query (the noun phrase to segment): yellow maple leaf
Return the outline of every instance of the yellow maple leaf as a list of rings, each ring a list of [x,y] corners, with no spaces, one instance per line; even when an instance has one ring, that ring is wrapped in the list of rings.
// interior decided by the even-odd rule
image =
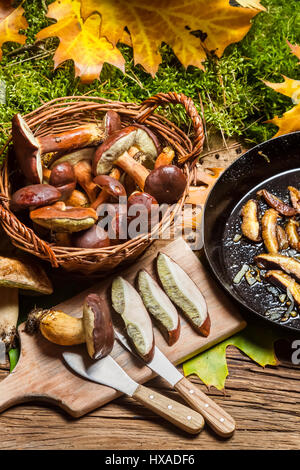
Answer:
[[[283,114],[282,117],[276,116],[272,119],[265,122],[270,123],[277,125],[279,129],[274,137],[296,131],[300,130],[300,80],[291,79],[283,75],[284,81],[279,83],[273,83],[268,81],[264,81],[265,84],[274,90],[286,96],[290,97],[295,105],[293,108]],[[296,45],[294,46],[289,43],[288,44],[293,54],[300,58],[300,47]]]
[[[2,0],[0,3],[0,61],[2,57],[2,51],[1,46],[6,42],[10,41],[19,43],[24,44],[26,40],[26,36],[19,33],[19,29],[26,29],[28,26],[28,24],[25,17],[23,16],[24,10],[21,5],[15,9],[11,6],[11,2],[8,0]]]
[[[101,33],[116,46],[121,37],[126,26],[130,33],[133,47],[135,64],[139,63],[150,73],[154,76],[161,61],[159,48],[163,42],[170,44],[178,58],[185,67],[192,65],[203,68],[202,63],[206,57],[205,50],[214,51],[220,57],[229,44],[240,41],[248,31],[251,25],[250,21],[260,10],[240,7],[233,7],[229,5],[229,0],[216,0],[212,1],[202,0],[138,0],[83,0],[81,12],[83,18],[86,19],[97,11],[102,16]],[[259,2],[253,0],[251,4]]]
[[[267,9],[261,5],[260,0],[236,0],[241,6],[251,8],[263,10],[265,11]]]
[[[83,82],[88,83],[99,77],[104,63],[107,62],[119,68],[124,72],[125,66],[125,61],[119,50],[104,37],[100,35],[101,18],[98,13],[93,13],[84,22],[80,14],[81,2],[77,0],[57,0],[49,6],[47,16],[56,19],[56,23],[49,26],[40,31],[37,35],[37,39],[41,40],[50,37],[56,36],[60,39],[60,43],[54,55],[54,62],[55,68],[68,59],[73,59],[75,67],[75,72],[76,76],[80,76]]]

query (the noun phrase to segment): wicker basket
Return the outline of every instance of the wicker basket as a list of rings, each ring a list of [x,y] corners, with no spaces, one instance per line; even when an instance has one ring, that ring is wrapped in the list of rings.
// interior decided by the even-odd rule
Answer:
[[[105,112],[113,109],[121,115],[122,125],[126,126],[135,122],[143,123],[153,130],[163,143],[169,143],[176,151],[179,163],[183,168],[190,182],[194,164],[202,151],[204,138],[202,121],[191,99],[182,94],[171,93],[160,93],[146,100],[140,105],[107,100],[102,98],[75,96],[60,98],[51,101],[25,116],[27,123],[37,136],[43,136],[50,132],[60,132],[87,122],[94,122],[102,118]],[[48,260],[54,268],[61,266],[67,270],[85,273],[94,273],[100,271],[111,271],[121,263],[133,260],[137,257],[149,246],[155,233],[162,229],[162,225],[171,223],[177,211],[181,209],[186,196],[186,192],[178,203],[171,207],[169,211],[151,233],[141,235],[122,244],[100,249],[83,249],[54,246],[39,238],[32,229],[23,224],[9,209],[10,189],[11,185],[8,161],[11,157],[7,156],[2,167],[0,175],[0,220],[3,228],[15,246],[44,260]],[[187,114],[190,118],[194,129],[192,142],[185,133],[165,117],[154,112],[157,107],[171,104],[182,104]],[[11,139],[8,139],[0,155],[7,151]]]

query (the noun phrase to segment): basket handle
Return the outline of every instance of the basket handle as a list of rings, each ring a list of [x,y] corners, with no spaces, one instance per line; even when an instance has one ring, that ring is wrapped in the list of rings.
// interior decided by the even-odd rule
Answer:
[[[33,244],[35,248],[42,256],[42,257],[50,259],[51,265],[54,267],[59,267],[56,257],[53,251],[49,245],[38,237],[34,232],[34,231],[27,227],[21,222],[19,221],[17,217],[4,206],[3,201],[7,200],[6,196],[2,194],[0,197],[0,217],[2,226],[5,231],[9,236],[15,246],[24,250],[24,246],[19,246],[18,241],[10,232],[10,227],[14,227],[22,237],[24,237],[29,244]]]
[[[137,119],[140,122],[144,122],[155,110],[159,106],[163,106],[171,103],[174,104],[179,104],[183,105],[192,122],[195,134],[193,140],[193,147],[191,153],[179,157],[179,163],[183,163],[192,158],[195,159],[199,156],[202,151],[205,137],[202,120],[198,112],[192,99],[181,93],[171,92],[166,93],[159,93],[143,101],[140,113],[138,114]]]

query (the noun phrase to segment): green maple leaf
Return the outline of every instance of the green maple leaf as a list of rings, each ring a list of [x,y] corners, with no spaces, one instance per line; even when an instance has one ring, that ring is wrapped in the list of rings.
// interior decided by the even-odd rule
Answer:
[[[246,328],[246,329],[204,352],[183,364],[184,375],[187,376],[193,374],[197,375],[208,387],[213,386],[220,390],[224,389],[226,378],[228,375],[228,370],[226,358],[226,350],[227,346],[233,345],[243,352],[258,364],[264,367],[267,365],[277,365],[278,362],[275,355],[274,344],[277,340],[286,336],[286,334],[281,332],[277,329],[271,328],[267,326],[263,328],[251,325]]]

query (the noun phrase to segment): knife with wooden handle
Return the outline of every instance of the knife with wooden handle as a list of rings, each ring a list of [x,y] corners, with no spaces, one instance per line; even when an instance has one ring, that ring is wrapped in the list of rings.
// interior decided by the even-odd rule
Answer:
[[[182,397],[191,407],[203,416],[207,424],[220,436],[226,438],[230,437],[234,433],[235,427],[235,420],[210,398],[181,374],[178,370],[156,346],[155,347],[153,359],[145,364],[147,366],[168,382]],[[141,359],[132,349],[126,337],[117,330],[115,328],[115,336],[123,346],[124,346],[133,354]]]
[[[68,366],[79,375],[91,381],[111,387],[122,392],[138,401],[143,405],[181,429],[191,434],[197,434],[203,429],[204,423],[203,417],[197,412],[185,406],[146,387],[135,382],[119,365],[110,355],[96,361],[91,360],[84,351],[74,352],[64,351],[63,357]]]

